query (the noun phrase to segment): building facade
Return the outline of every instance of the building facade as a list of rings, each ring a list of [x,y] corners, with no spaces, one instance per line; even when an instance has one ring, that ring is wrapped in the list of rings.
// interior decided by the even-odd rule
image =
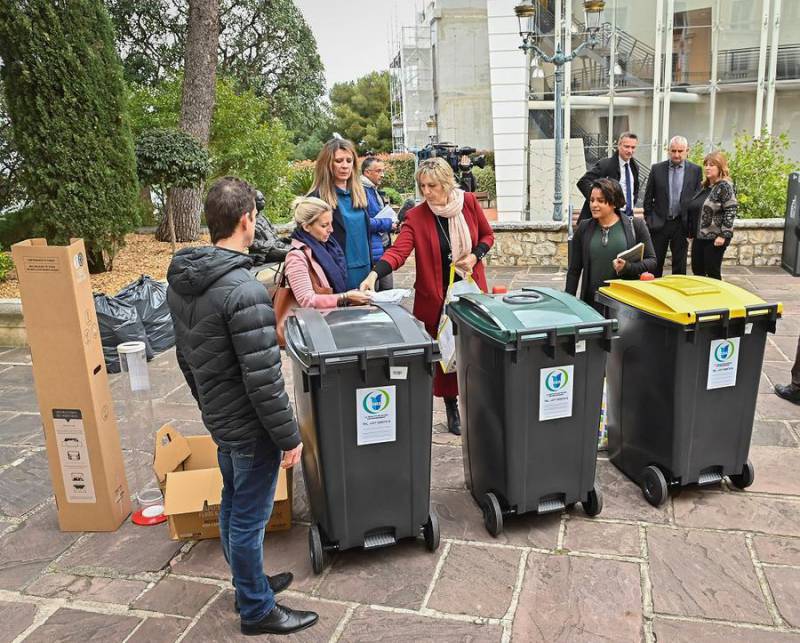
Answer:
[[[600,43],[565,67],[564,213],[582,203],[573,186],[582,168],[611,153],[614,141],[621,131],[635,131],[641,139],[637,157],[645,174],[652,163],[665,159],[667,142],[678,133],[694,144],[700,142],[708,150],[720,145],[731,149],[735,135],[742,132],[754,136],[763,131],[790,134],[792,158],[800,156],[800,0],[607,0],[601,19]],[[513,10],[516,0],[483,0],[453,4],[467,4],[476,11],[483,7],[487,35],[485,49],[477,51],[483,41],[476,41],[473,61],[483,60],[489,71],[489,119],[480,114],[470,122],[477,140],[490,135],[496,164],[499,220],[550,220],[553,176],[548,164],[553,152],[554,67],[520,51],[519,25]],[[537,29],[540,47],[548,54],[554,50],[556,34],[562,31],[567,52],[585,40],[582,0],[541,0]],[[441,111],[442,104],[432,100],[429,104],[436,122],[450,118]],[[434,86],[440,74],[433,56],[430,75]],[[414,120],[406,114],[406,123],[413,126]],[[418,130],[430,135],[424,123]]]

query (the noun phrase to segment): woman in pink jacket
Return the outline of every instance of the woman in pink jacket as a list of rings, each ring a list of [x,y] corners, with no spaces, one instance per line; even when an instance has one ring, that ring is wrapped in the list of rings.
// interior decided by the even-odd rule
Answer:
[[[326,202],[314,197],[297,197],[292,204],[293,217],[297,225],[291,236],[292,251],[287,254],[284,267],[286,279],[300,308],[331,308],[352,305],[368,304],[370,300],[368,296],[358,290],[346,291],[347,265],[343,250],[332,234],[333,230],[333,217],[331,208]],[[333,294],[321,294],[315,291],[312,275],[319,289],[331,289]]]

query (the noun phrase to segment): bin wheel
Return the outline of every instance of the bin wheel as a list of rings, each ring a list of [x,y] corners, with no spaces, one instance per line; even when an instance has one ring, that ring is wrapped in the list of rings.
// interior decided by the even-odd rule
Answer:
[[[429,551],[433,552],[438,549],[440,542],[440,532],[438,518],[435,512],[432,511],[429,515],[427,521],[423,527],[423,534],[426,546]]]
[[[668,490],[666,478],[658,467],[650,465],[643,470],[641,477],[641,487],[644,497],[652,506],[657,507],[661,506],[666,500],[668,496]]]
[[[739,489],[744,489],[752,485],[754,481],[754,468],[750,460],[748,459],[745,464],[741,473],[739,474],[730,475],[729,478],[732,484]]]
[[[501,508],[498,500],[494,493],[489,492],[484,495],[480,504],[483,513],[484,523],[487,530],[492,536],[497,537],[503,530],[503,517]]]
[[[582,508],[587,515],[591,517],[597,516],[602,511],[603,505],[603,498],[602,494],[598,488],[595,487],[589,492],[587,500],[581,502]]]
[[[309,529],[309,549],[312,568],[315,574],[321,574],[324,566],[324,554],[320,532],[317,524],[312,524]]]

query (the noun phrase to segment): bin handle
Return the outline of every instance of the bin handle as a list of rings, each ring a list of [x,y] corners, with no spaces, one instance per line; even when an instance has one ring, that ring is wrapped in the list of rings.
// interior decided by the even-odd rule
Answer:
[[[517,333],[516,344],[516,350],[520,352],[523,342],[536,342],[544,340],[546,341],[545,351],[552,360],[555,356],[555,351],[557,344],[557,328],[551,328],[547,329],[526,329]]]
[[[776,323],[778,316],[778,304],[756,304],[745,307],[745,322],[749,321],[753,317],[767,315],[768,322],[767,325],[767,331],[774,334],[776,330]]]
[[[320,375],[324,375],[325,367],[325,363],[324,356],[332,353],[336,353],[336,346],[335,341],[329,327],[325,322],[323,317],[316,309],[308,308],[299,308],[294,310],[294,315],[298,321],[298,323],[307,327],[314,338],[314,346],[317,351],[319,362]]]
[[[712,309],[696,312],[696,318],[690,340],[694,344],[701,324],[705,322],[720,320],[723,330],[722,335],[725,339],[729,337],[730,308],[723,309]]]
[[[605,319],[599,322],[586,322],[575,325],[575,331],[574,342],[572,345],[572,354],[574,357],[575,351],[575,344],[581,340],[581,336],[592,334],[598,332],[602,332],[603,343],[603,347],[606,352],[610,352],[611,348],[611,344],[617,324],[617,319]]]
[[[480,315],[484,317],[491,323],[500,329],[505,327],[486,305],[481,302],[473,300],[470,293],[468,293],[459,297],[459,302],[464,302],[476,311]]]

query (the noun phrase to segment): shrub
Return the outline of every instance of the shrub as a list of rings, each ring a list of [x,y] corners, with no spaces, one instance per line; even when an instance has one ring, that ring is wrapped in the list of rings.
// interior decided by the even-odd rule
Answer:
[[[306,196],[311,190],[314,179],[314,165],[313,164],[294,164],[290,170],[289,177],[289,188],[293,196]]]
[[[735,183],[740,216],[744,218],[775,218],[784,216],[788,184],[788,174],[799,169],[800,165],[790,160],[787,155],[789,140],[787,133],[772,138],[763,133],[761,138],[755,139],[743,133],[736,136],[734,143],[734,153],[728,156],[732,179]]]
[[[485,168],[473,167],[472,171],[476,179],[477,185],[477,191],[482,192],[487,192],[492,203],[496,202],[496,179],[494,169],[488,165]]]
[[[110,267],[116,250],[137,223],[137,184],[133,143],[125,114],[125,99],[121,65],[115,49],[112,25],[102,0],[72,0],[66,3],[47,0],[27,0],[23,2],[0,3],[0,57],[4,61],[1,69],[15,146],[26,163],[22,179],[31,204],[39,216],[46,235],[52,243],[66,243],[72,237],[84,237],[90,270],[95,273]]]
[[[382,185],[383,188],[391,188],[402,194],[415,192],[415,184],[414,180],[415,168],[415,163],[414,156],[410,154],[398,154],[396,155],[388,155],[384,158],[377,156],[386,163],[386,171]]]
[[[0,282],[5,280],[10,272],[13,268],[13,262],[10,253],[3,252],[1,247],[0,250]]]
[[[385,188],[381,185],[380,190],[383,193],[390,204],[401,204],[403,200],[402,195],[396,190],[390,187]]]
[[[738,216],[744,218],[778,218],[784,216],[789,174],[800,169],[800,165],[788,158],[789,138],[785,132],[777,136],[769,136],[765,130],[760,138],[755,138],[744,132],[737,134],[734,140],[734,149],[732,153],[720,146],[714,146],[715,150],[722,151],[728,159],[731,176],[735,186],[738,205]],[[692,145],[688,157],[690,161],[702,166],[706,151],[703,142],[699,141]]]

